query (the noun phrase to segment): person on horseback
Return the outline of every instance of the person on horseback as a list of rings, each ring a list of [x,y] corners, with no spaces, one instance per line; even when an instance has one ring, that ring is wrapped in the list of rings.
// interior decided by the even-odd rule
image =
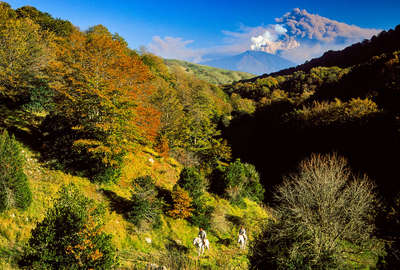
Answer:
[[[206,238],[207,238],[206,233],[203,229],[203,228],[200,227],[198,236],[202,241],[203,242],[203,246],[205,246],[205,242]]]
[[[239,237],[241,234],[246,242],[247,242],[247,238],[246,231],[243,225],[240,227],[239,233]]]

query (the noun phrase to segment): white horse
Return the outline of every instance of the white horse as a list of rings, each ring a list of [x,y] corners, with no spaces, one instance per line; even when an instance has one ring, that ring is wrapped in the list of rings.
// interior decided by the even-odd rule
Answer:
[[[208,251],[210,247],[209,246],[209,240],[207,239],[204,240],[204,244],[203,241],[200,239],[202,238],[196,237],[193,241],[194,246],[198,248],[198,252],[199,256],[203,254],[205,249],[205,247]]]
[[[247,241],[247,237],[243,235],[239,235],[238,238],[238,242],[240,246],[240,249],[244,249]]]

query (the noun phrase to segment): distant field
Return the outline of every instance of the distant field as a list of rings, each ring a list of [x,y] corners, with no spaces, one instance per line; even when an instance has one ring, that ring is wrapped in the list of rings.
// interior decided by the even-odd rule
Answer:
[[[178,60],[165,59],[164,61],[167,66],[172,67],[176,67],[180,68],[185,71],[194,75],[200,79],[215,84],[226,84],[245,79],[249,79],[255,77],[256,75],[244,72],[234,71],[205,66],[184,61]]]

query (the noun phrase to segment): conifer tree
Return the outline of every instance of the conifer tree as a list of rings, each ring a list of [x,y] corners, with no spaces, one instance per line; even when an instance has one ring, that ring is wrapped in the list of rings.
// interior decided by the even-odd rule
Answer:
[[[87,198],[79,191],[75,185],[71,184],[62,187],[59,193],[59,197],[54,201],[54,207],[49,209],[44,219],[33,229],[24,253],[19,262],[20,266],[24,267],[27,266],[31,269],[112,269],[117,263],[117,258],[115,248],[112,244],[111,240],[112,236],[102,231],[104,212],[104,207],[95,205],[94,201]]]
[[[5,129],[0,138],[0,212],[1,212],[7,209],[16,207],[24,210],[31,204],[32,196],[28,183],[27,178],[23,170],[24,160],[20,147],[14,136],[9,136],[7,131]]]

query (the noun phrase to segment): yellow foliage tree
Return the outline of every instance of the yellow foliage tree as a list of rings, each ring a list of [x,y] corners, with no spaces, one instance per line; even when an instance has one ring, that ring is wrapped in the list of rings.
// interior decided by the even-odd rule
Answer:
[[[13,99],[24,94],[29,93],[30,89],[34,88],[37,81],[41,79],[46,79],[45,69],[52,56],[49,47],[52,35],[46,32],[40,32],[40,26],[29,19],[16,19],[12,18],[8,19],[0,20],[0,94],[6,97]],[[0,14],[0,18],[6,16],[6,14]],[[5,12],[4,9],[0,9],[0,12]]]

